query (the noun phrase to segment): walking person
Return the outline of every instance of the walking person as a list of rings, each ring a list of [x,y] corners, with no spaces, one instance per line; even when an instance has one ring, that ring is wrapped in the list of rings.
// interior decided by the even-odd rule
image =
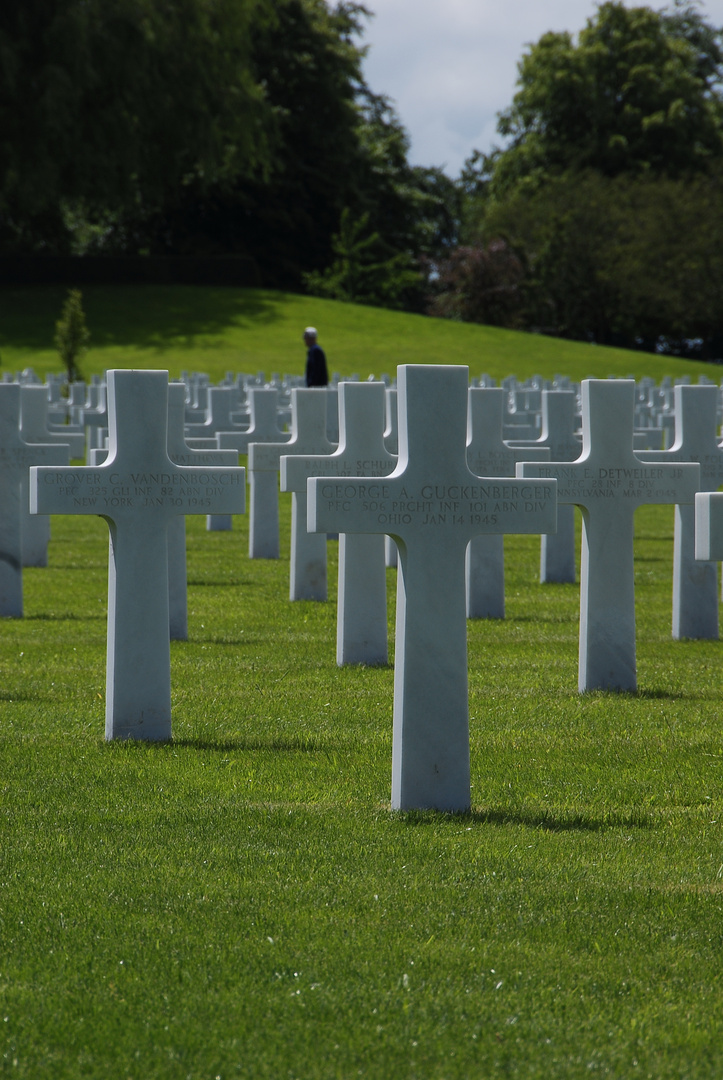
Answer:
[[[313,327],[307,327],[304,332],[303,339],[307,347],[307,357],[305,371],[306,387],[327,387],[329,380],[326,359],[324,351],[317,343],[317,330]]]

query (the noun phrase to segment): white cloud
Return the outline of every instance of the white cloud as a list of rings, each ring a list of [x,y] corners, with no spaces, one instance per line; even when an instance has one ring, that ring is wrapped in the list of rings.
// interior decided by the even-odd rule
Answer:
[[[594,0],[380,0],[367,0],[367,6],[376,14],[368,23],[364,41],[370,46],[364,72],[373,91],[390,96],[411,139],[410,159],[414,164],[443,165],[450,175],[456,175],[473,149],[488,151],[499,138],[496,133],[496,114],[510,104],[514,93],[518,62],[526,46],[549,30],[578,32],[598,7]],[[723,0],[708,0],[701,8],[706,18],[717,26],[723,24]],[[647,5],[659,10],[666,5],[665,0],[653,0]]]

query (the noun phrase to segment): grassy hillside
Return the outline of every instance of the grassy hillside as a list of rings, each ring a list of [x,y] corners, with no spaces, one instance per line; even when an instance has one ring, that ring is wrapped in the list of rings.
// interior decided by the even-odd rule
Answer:
[[[304,363],[303,328],[311,323],[317,327],[332,370],[344,375],[393,373],[399,363],[444,363],[469,365],[472,376],[487,372],[495,377],[565,374],[577,379],[584,377],[690,375],[695,382],[701,373],[718,380],[720,373],[717,366],[479,326],[265,290],[182,286],[86,287],[82,293],[93,344],[82,367],[86,376],[112,367],[167,368],[176,377],[183,369],[205,371],[216,381],[227,371],[302,372]],[[4,289],[0,294],[0,353],[3,369],[12,371],[31,366],[40,374],[61,369],[53,344],[54,330],[66,292],[63,287]]]

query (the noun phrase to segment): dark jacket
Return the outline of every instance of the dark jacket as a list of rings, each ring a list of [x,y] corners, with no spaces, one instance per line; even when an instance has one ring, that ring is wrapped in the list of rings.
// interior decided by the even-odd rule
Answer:
[[[317,343],[308,348],[305,373],[306,387],[312,387],[327,386],[329,381],[325,354],[322,348]]]

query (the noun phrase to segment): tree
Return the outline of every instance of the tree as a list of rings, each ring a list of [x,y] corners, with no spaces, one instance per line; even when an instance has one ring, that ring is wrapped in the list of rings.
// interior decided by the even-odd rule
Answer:
[[[449,249],[457,240],[460,206],[456,186],[439,168],[412,166],[408,163],[409,139],[388,97],[374,93],[365,85],[360,87],[357,95],[360,118],[358,129],[359,146],[350,201],[357,215],[368,212],[373,229],[379,232],[389,252],[402,251],[417,259],[423,256],[433,258]]]
[[[460,209],[457,188],[439,169],[414,167],[408,163],[409,139],[389,100],[370,91],[362,76],[363,48],[358,43],[368,11],[358,3],[341,3],[332,8],[320,0],[276,0],[273,17],[258,25],[252,48],[255,78],[262,85],[273,119],[271,163],[266,175],[241,176],[232,184],[204,190],[189,183],[179,203],[144,220],[124,223],[114,231],[121,245],[130,241],[160,254],[235,253],[253,256],[267,285],[300,288],[304,275],[317,284],[336,258],[342,235],[365,218],[364,235],[377,234],[372,261],[419,270],[422,260],[431,261],[456,241]],[[420,288],[404,291],[406,305],[421,308],[424,290]]]
[[[331,240],[348,197],[358,151],[356,92],[361,83],[361,51],[352,39],[360,31],[365,9],[358,3],[339,3],[331,9],[321,0],[275,0],[265,17],[255,21],[249,44],[253,79],[263,90],[268,116],[269,163],[266,169],[240,173],[229,183],[205,184],[196,179],[186,184],[177,201],[151,213],[129,214],[103,242],[123,248],[129,244],[160,254],[202,254],[235,253],[253,256],[266,283],[282,287],[299,286],[301,271],[323,268],[331,259]]]
[[[491,235],[502,236],[521,255],[526,271],[520,284],[522,325],[562,336],[626,346],[689,353],[694,346],[701,355],[720,355],[723,315],[719,300],[723,290],[723,166],[691,179],[647,176],[605,177],[593,170],[560,175],[532,193],[521,189],[490,207],[485,224]]]
[[[323,272],[314,271],[304,276],[304,283],[308,291],[314,295],[351,302],[357,302],[392,308],[407,307],[409,295],[420,290],[421,276],[408,255],[402,251],[387,256],[378,232],[369,232],[369,215],[365,213],[356,221],[348,208],[342,212],[339,231],[332,239],[334,262]]]
[[[359,236],[374,236],[372,263],[394,276],[395,288],[367,293],[420,310],[424,300],[424,276],[457,240],[461,210],[458,189],[439,169],[410,166],[408,137],[390,102],[364,84],[360,38],[369,10],[351,0],[29,0],[0,9],[0,249],[83,254],[240,255],[253,257],[265,285],[300,288],[305,274],[339,276],[332,266],[352,227],[365,223]]]
[[[80,208],[89,217],[123,209],[159,206],[173,200],[186,183],[207,184],[251,171],[268,162],[267,109],[262,88],[253,80],[249,57],[251,22],[262,15],[266,0],[177,0],[173,4],[146,0],[25,0],[0,6],[0,208],[5,223],[0,238],[5,248],[41,249],[68,244],[62,216],[66,206]]]
[[[90,338],[82,305],[82,293],[74,289],[69,292],[63,307],[60,319],[56,324],[55,344],[67,373],[69,383],[82,378],[78,362],[86,352]]]
[[[600,270],[601,278],[618,291],[619,303],[615,318],[618,330],[629,339],[636,336],[670,352],[687,355],[693,349],[704,358],[723,356],[723,310],[719,301],[723,291],[723,167],[689,179],[677,179],[642,177],[634,180],[619,178],[611,192],[608,220],[615,242]]]
[[[723,74],[722,32],[711,27],[691,5],[677,0],[672,10],[656,12],[646,7],[627,8],[618,0],[602,3],[575,43],[569,33],[547,33],[524,54],[519,64],[518,90],[509,109],[499,115],[498,131],[511,142],[485,161],[493,193],[501,194],[520,184],[537,186],[552,174],[572,170],[594,169],[607,176],[648,172],[676,176],[703,169],[723,155],[723,102],[720,85]]]
[[[359,142],[345,212],[358,225],[365,221],[358,234],[374,233],[374,261],[386,264],[396,283],[393,288],[390,279],[386,287],[369,294],[366,302],[418,311],[425,307],[425,279],[435,275],[438,261],[447,255],[458,241],[461,210],[461,196],[456,184],[439,168],[412,166],[408,163],[409,138],[388,98],[373,93],[365,84],[356,93],[360,118],[357,130]],[[337,242],[343,231],[340,223]]]
[[[482,253],[502,239],[519,258],[523,273],[517,284],[515,309],[499,312],[506,323],[586,340],[686,352],[694,340],[711,353],[723,327],[718,301],[723,285],[721,186],[723,175],[723,32],[708,24],[693,5],[680,0],[663,12],[606,0],[575,41],[568,33],[548,33],[528,49],[519,64],[518,90],[509,109],[500,115],[498,130],[510,139],[509,145],[486,156],[475,151],[458,181],[465,197],[460,232],[465,244]],[[456,313],[465,309],[468,280],[457,271],[437,305]],[[507,283],[507,268],[489,261],[486,289]]]
[[[464,321],[513,327],[521,326],[524,301],[523,285],[525,276],[525,264],[505,241],[497,239],[486,245],[480,244],[458,247],[439,263],[435,288],[436,294],[429,306],[430,314]]]

